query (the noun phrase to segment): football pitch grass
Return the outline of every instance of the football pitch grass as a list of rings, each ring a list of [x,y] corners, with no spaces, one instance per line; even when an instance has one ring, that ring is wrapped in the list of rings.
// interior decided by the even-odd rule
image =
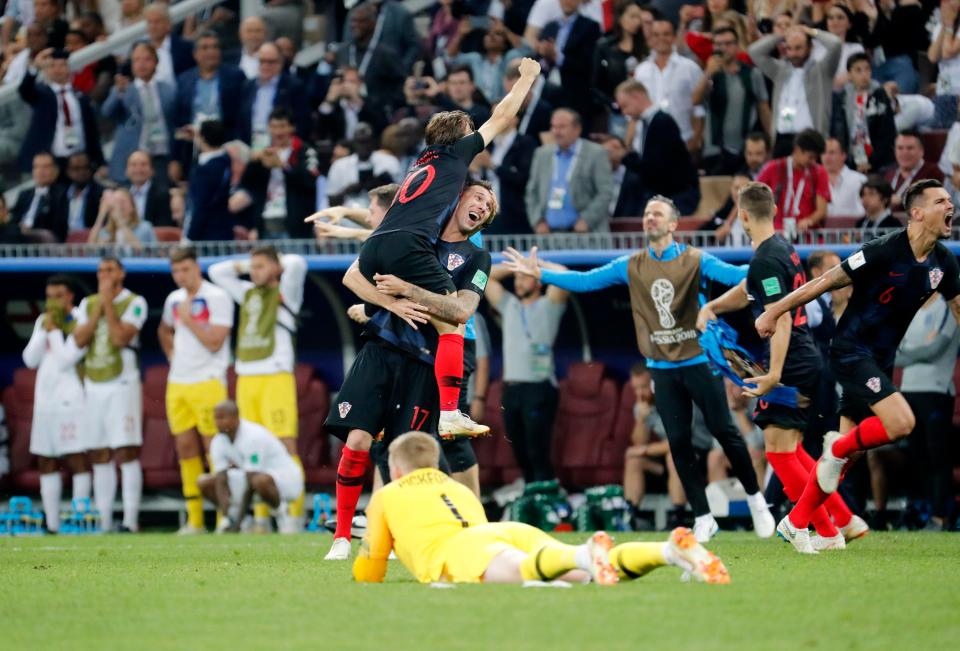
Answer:
[[[323,562],[330,535],[176,537],[171,534],[95,537],[0,538],[0,649],[201,649],[363,649],[391,651],[436,649],[545,650],[671,649],[675,651],[719,649],[955,649],[960,639],[960,534],[873,533],[844,551],[803,558],[779,540],[758,540],[750,533],[722,533],[710,544],[731,570],[732,584],[725,586],[680,583],[677,568],[662,568],[641,579],[614,587],[576,586],[570,589],[526,589],[515,586],[460,585],[453,589],[436,589],[415,583],[398,562],[391,561],[385,585],[359,585],[352,582],[349,562]],[[663,534],[620,534],[617,539],[664,540]],[[570,533],[561,537],[573,543],[584,537]]]

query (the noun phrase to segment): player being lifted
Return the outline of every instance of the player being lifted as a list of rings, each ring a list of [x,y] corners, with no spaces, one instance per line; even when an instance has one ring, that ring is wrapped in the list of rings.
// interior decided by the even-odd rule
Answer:
[[[203,506],[196,479],[203,473],[202,454],[209,449],[211,437],[217,432],[213,416],[213,407],[227,398],[226,374],[229,363],[229,337],[234,319],[233,301],[224,290],[204,280],[193,247],[177,247],[170,254],[172,278],[178,287],[166,299],[158,332],[158,339],[170,363],[166,395],[166,408],[168,423],[173,434],[180,468],[183,494],[186,502],[187,522],[177,533],[184,535],[204,533]]]
[[[211,265],[208,271],[211,280],[227,292],[240,307],[236,344],[237,400],[241,416],[246,420],[262,425],[280,439],[296,463],[302,467],[297,450],[297,434],[298,420],[296,384],[294,374],[295,359],[293,339],[297,329],[297,316],[302,305],[307,264],[302,256],[290,254],[280,257],[273,246],[260,246],[252,250],[249,260],[228,260]],[[301,527],[304,511],[303,496],[290,503],[290,518],[284,518],[291,532]],[[259,504],[255,509],[255,518],[260,529],[269,526],[269,509]],[[239,275],[249,273],[250,281],[242,280]]]
[[[368,528],[353,568],[354,579],[363,582],[383,582],[387,568],[387,559],[391,549],[419,582],[516,583],[562,579],[579,582],[590,579],[601,585],[615,584],[620,579],[636,578],[660,566],[674,565],[690,573],[694,579],[710,583],[729,583],[729,576],[721,561],[697,543],[690,529],[675,529],[666,543],[628,543],[615,547],[606,532],[596,532],[584,545],[566,545],[530,525],[518,523],[488,523],[483,507],[473,492],[438,470],[440,451],[435,438],[420,432],[407,432],[389,444],[390,483],[374,495],[367,510]]]
[[[463,111],[440,112],[431,118],[425,130],[426,147],[408,173],[383,221],[361,248],[358,269],[373,284],[378,274],[395,276],[428,292],[441,295],[453,295],[457,291],[450,276],[438,260],[433,244],[457,205],[471,161],[499,134],[508,128],[540,73],[540,64],[525,57],[520,63],[520,79],[494,109],[491,118],[475,131],[470,117]],[[463,370],[463,320],[456,318],[459,311],[455,296],[449,296],[437,318],[430,319],[440,336],[436,354],[435,373],[440,395],[439,433],[443,435],[474,436],[487,433],[489,428],[475,423],[457,409]],[[482,208],[470,216],[478,227],[487,221],[488,213]]]
[[[84,394],[81,368],[77,364],[80,358],[75,346],[70,345],[70,336],[76,328],[78,316],[71,281],[67,276],[57,274],[49,277],[46,282],[46,310],[37,318],[32,335],[22,355],[25,365],[29,368],[37,369],[30,440],[30,453],[37,456],[40,475],[40,489],[47,530],[54,533],[59,530],[62,483],[59,466],[61,458],[72,472],[72,495],[74,499],[90,498],[91,477],[82,436],[84,412]]]
[[[802,304],[792,312],[786,312],[779,318],[777,334],[770,340],[768,354],[769,365],[766,375],[747,379],[756,388],[744,390],[746,394],[760,398],[753,422],[764,431],[766,458],[783,484],[785,493],[795,503],[802,493],[810,474],[797,457],[797,449],[812,413],[819,382],[820,356],[808,327],[805,310]],[[773,193],[766,184],[751,182],[740,188],[738,198],[739,218],[755,250],[746,279],[721,296],[709,302],[699,311],[698,328],[704,331],[707,322],[722,314],[751,306],[758,317],[765,306],[783,297],[787,291],[804,283],[806,278],[799,256],[791,244],[775,232],[773,220],[776,210]],[[812,550],[844,549],[846,537],[863,535],[862,519],[856,521],[839,494],[834,494],[826,505],[813,513],[813,523],[820,536],[812,540]],[[793,408],[765,401],[762,397],[780,383],[797,388],[799,393],[810,400],[805,407]]]
[[[837,488],[847,463],[864,451],[910,435],[916,419],[905,399],[891,380],[897,347],[915,314],[934,291],[939,291],[960,323],[960,268],[954,255],[939,241],[950,237],[954,210],[949,193],[936,180],[922,180],[910,186],[903,198],[909,226],[873,240],[831,270],[770,305],[756,320],[757,333],[766,338],[777,334],[781,317],[828,291],[852,285],[854,292],[837,326],[830,353],[831,368],[843,390],[840,406],[840,432],[829,432],[824,438],[824,452],[794,509],[778,524],[778,531],[801,553],[810,553],[808,526],[815,511]]]

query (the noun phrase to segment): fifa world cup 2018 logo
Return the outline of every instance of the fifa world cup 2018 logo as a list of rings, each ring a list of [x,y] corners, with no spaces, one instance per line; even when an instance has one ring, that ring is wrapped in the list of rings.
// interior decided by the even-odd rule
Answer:
[[[258,333],[258,327],[263,306],[262,297],[258,294],[254,294],[249,297],[246,308],[248,318],[245,326],[244,335],[250,337],[255,337]]]
[[[675,289],[672,283],[666,279],[660,278],[653,282],[651,289],[651,296],[658,314],[660,325],[663,329],[671,329],[675,327],[676,322],[670,308],[675,295]]]
[[[109,330],[105,319],[101,319],[96,326],[94,337],[94,343],[92,347],[94,353],[94,357],[92,366],[99,367],[108,363],[110,352]]]

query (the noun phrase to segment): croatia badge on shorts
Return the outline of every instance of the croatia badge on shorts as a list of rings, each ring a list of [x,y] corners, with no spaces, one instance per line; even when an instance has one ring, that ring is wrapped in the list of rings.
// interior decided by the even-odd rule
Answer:
[[[929,271],[929,277],[931,290],[936,289],[943,277],[943,272],[939,267],[935,267]]]
[[[447,268],[451,271],[455,269],[464,264],[465,260],[461,255],[455,253],[451,253],[448,257]]]

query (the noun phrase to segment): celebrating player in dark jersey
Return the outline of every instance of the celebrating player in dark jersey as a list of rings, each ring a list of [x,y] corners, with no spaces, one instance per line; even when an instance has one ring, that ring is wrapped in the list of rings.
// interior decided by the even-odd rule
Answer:
[[[922,180],[909,187],[903,202],[909,218],[908,227],[875,239],[821,277],[806,284],[773,304],[755,322],[760,336],[769,337],[777,333],[780,317],[826,292],[853,284],[853,293],[831,345],[831,367],[844,392],[840,403],[841,433],[831,432],[824,437],[824,452],[793,511],[778,524],[778,531],[800,551],[809,551],[807,528],[813,511],[837,488],[845,465],[855,454],[910,435],[916,421],[908,403],[891,381],[896,349],[914,315],[935,290],[950,304],[952,314],[960,323],[960,268],[954,255],[939,240],[950,238],[954,208],[949,194],[937,180]]]
[[[435,374],[440,393],[440,411],[439,430],[441,435],[472,436],[489,432],[488,427],[478,425],[457,409],[463,372],[463,322],[454,296],[456,289],[449,275],[438,261],[433,245],[459,201],[470,163],[498,134],[507,129],[518,112],[526,95],[541,73],[537,61],[525,58],[520,63],[520,80],[494,109],[491,118],[476,131],[469,116],[461,111],[441,112],[432,117],[425,130],[426,147],[409,171],[383,221],[361,248],[358,270],[372,283],[378,275],[393,275],[430,293],[450,296],[441,309],[433,312],[432,324],[440,335],[435,364]],[[479,227],[489,222],[490,214],[482,207],[469,214],[475,226]]]
[[[753,422],[764,431],[766,458],[783,484],[787,495],[794,503],[801,497],[810,473],[797,457],[797,448],[811,415],[813,400],[817,391],[821,359],[809,329],[804,305],[780,316],[776,334],[771,338],[768,353],[768,370],[765,375],[747,379],[755,388],[745,390],[746,394],[760,398]],[[715,316],[750,306],[758,317],[765,307],[806,282],[805,272],[798,254],[790,243],[775,232],[773,220],[776,208],[772,191],[766,184],[751,182],[741,187],[738,199],[739,217],[756,250],[746,279],[718,298],[707,303],[700,311],[698,326],[702,331]],[[811,540],[814,550],[841,549],[845,546],[845,535],[839,531],[831,518],[832,514],[843,528],[853,525],[852,515],[838,494],[834,494],[825,506],[835,508],[835,514],[822,507],[813,512],[812,521],[820,537]],[[763,396],[780,383],[796,388],[805,399],[803,407],[789,407],[764,400]]]

